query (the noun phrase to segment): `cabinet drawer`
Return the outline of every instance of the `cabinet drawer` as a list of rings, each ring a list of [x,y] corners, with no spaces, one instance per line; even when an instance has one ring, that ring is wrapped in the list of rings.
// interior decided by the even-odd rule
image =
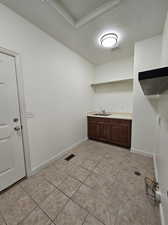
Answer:
[[[131,120],[121,119],[106,118],[105,118],[104,119],[104,123],[106,123],[110,124],[108,123],[113,124],[124,124],[128,125],[131,124],[132,121]]]
[[[96,117],[88,117],[88,122],[91,123],[89,122],[94,123],[104,123],[105,118],[104,120],[104,118]]]

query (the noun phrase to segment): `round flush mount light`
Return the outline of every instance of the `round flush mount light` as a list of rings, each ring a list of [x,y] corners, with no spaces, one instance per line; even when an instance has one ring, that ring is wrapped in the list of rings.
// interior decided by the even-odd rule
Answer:
[[[115,48],[117,45],[118,39],[118,35],[114,33],[107,33],[100,37],[100,42],[101,46],[103,46],[105,48]]]

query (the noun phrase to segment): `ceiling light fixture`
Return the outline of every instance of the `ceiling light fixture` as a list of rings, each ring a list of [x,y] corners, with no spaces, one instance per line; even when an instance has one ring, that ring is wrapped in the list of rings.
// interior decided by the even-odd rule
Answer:
[[[100,37],[100,44],[105,48],[113,48],[117,47],[118,37],[118,35],[114,33],[108,33]]]

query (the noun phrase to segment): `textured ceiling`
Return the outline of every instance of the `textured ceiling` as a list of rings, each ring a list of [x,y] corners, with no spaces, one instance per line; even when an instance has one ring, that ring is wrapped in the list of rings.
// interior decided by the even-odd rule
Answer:
[[[109,9],[95,17],[93,16],[97,9],[106,4],[113,2],[115,0],[51,0],[60,4],[68,15],[78,21],[82,18],[89,19],[88,15],[92,13],[92,18],[78,28],[69,23],[63,14],[45,2],[47,0],[0,0],[4,4],[25,18],[56,39],[90,61],[95,64],[102,64],[118,58],[129,56],[133,54],[134,44],[137,41],[152,37],[162,32],[167,9],[168,9],[168,0],[121,0],[119,4],[114,7]],[[114,50],[109,50],[101,48],[98,44],[98,37],[104,32],[116,32],[119,36],[119,48]]]

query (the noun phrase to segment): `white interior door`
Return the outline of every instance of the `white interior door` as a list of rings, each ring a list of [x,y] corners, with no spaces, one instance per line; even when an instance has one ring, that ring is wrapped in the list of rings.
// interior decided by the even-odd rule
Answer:
[[[17,81],[16,74],[15,61],[14,57],[10,56],[0,53],[0,191],[6,188],[12,184],[19,180],[25,176],[25,167],[23,149],[22,136],[20,116],[18,96]]]

